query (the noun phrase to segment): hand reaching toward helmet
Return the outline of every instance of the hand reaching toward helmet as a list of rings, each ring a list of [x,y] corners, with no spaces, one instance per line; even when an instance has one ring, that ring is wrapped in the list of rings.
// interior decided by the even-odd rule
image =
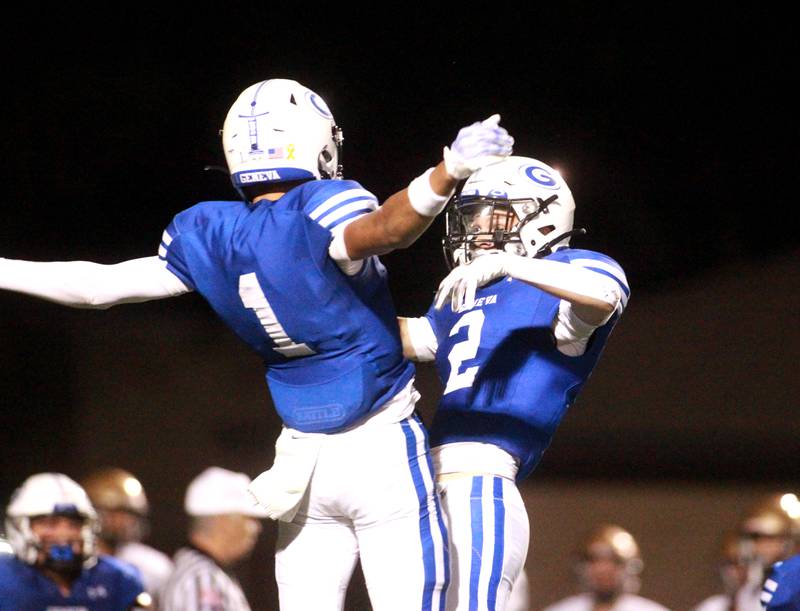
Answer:
[[[476,122],[471,125],[461,129],[450,147],[444,147],[444,161],[448,174],[453,178],[460,180],[466,178],[479,169],[492,163],[500,161],[512,153],[514,140],[503,127],[499,126],[500,114],[495,114],[481,122]]]
[[[482,255],[465,264],[460,265],[454,269],[444,278],[440,284],[435,297],[435,308],[440,310],[449,298],[452,311],[456,312],[463,308],[470,308],[474,302],[476,290],[480,287],[495,279],[509,274],[509,270],[520,257],[509,253],[501,252],[495,252]]]

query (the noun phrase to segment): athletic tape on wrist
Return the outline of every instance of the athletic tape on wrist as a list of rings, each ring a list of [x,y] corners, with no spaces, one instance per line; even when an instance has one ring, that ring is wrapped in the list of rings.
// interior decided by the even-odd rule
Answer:
[[[411,205],[421,216],[433,217],[443,210],[451,194],[443,195],[436,194],[431,187],[429,178],[435,168],[429,168],[426,172],[412,180],[408,187],[408,197]]]

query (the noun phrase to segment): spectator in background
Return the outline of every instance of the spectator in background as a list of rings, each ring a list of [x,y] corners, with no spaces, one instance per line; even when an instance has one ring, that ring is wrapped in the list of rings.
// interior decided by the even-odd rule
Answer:
[[[216,611],[249,611],[250,607],[237,580],[229,571],[237,562],[250,554],[262,529],[258,519],[266,517],[266,512],[257,504],[247,489],[251,479],[246,475],[217,467],[209,467],[196,477],[188,486],[185,498],[185,511],[191,519],[188,532],[189,544],[177,551],[174,557],[175,569],[162,592],[161,607],[164,611],[197,611],[209,609]]]
[[[172,561],[165,553],[142,543],[149,533],[149,504],[143,486],[137,478],[126,470],[111,467],[100,469],[93,472],[81,482],[98,514],[100,529],[98,536],[98,552],[107,554],[134,565],[139,569],[146,589],[153,599],[153,608],[157,607],[160,592],[173,569]]]
[[[736,600],[736,611],[760,611],[764,608],[761,603],[762,589],[775,564],[785,560],[796,553],[800,531],[800,501],[795,494],[776,493],[763,497],[747,510],[739,524],[738,531],[742,548],[743,560],[746,565],[746,580],[737,593]]]
[[[643,568],[643,564],[638,544],[630,533],[617,525],[603,524],[594,529],[584,541],[579,551],[580,558],[577,570],[584,592],[561,600],[546,608],[545,611],[667,611],[666,607],[636,594],[640,586],[639,576]]]
[[[74,481],[62,473],[40,473],[28,477],[13,495],[6,511],[6,530],[14,555],[0,554],[0,609],[12,611],[71,609],[90,609],[94,611],[122,611],[149,607],[150,599],[135,568],[108,556],[98,556],[96,549],[97,516],[84,490]]]
[[[728,532],[723,536],[720,552],[719,573],[723,586],[723,592],[709,597],[700,602],[692,611],[730,611],[736,608],[735,604],[737,592],[745,583],[747,576],[747,567],[743,560],[741,543],[737,532]]]

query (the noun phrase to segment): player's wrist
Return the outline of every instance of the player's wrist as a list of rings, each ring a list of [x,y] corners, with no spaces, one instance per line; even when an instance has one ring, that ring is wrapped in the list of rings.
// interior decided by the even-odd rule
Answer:
[[[460,155],[454,151],[449,147],[445,146],[443,150],[443,161],[447,173],[453,180],[462,180],[467,178],[472,174],[472,170],[466,165]]]
[[[444,195],[440,195],[433,190],[430,181],[431,174],[434,172],[435,168],[430,168],[413,180],[412,180],[407,189],[409,202],[414,210],[422,216],[430,217],[434,217],[440,213],[447,203],[452,193],[450,192]]]

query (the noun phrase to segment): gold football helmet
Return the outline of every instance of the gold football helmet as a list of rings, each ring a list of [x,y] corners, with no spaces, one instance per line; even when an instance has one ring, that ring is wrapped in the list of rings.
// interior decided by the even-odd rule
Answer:
[[[622,592],[636,592],[639,588],[639,575],[643,569],[643,563],[639,546],[632,534],[620,526],[613,524],[600,524],[584,538],[579,549],[579,557],[578,574],[585,588],[599,598],[610,599]]]
[[[120,543],[143,540],[148,529],[149,504],[142,484],[133,474],[120,468],[113,467],[101,469],[90,474],[82,483],[100,518],[100,540],[113,551]]]

